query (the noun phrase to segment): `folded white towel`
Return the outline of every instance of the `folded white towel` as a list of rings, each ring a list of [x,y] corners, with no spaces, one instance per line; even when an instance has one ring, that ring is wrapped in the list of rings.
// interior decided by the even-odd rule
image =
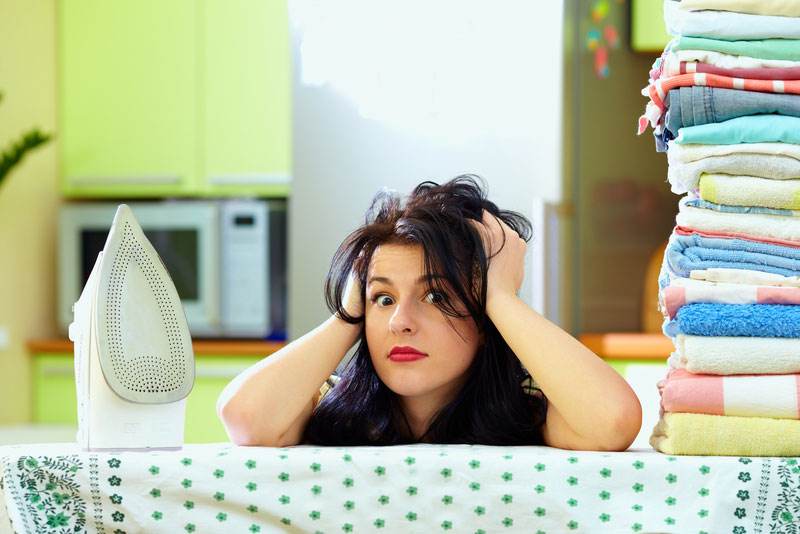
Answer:
[[[679,204],[679,212],[676,217],[676,222],[680,226],[704,232],[717,232],[747,236],[754,238],[779,240],[800,243],[800,218],[761,214],[749,214],[729,213],[693,207],[685,205],[687,197],[683,197]]]
[[[764,15],[792,17],[800,17],[800,3],[796,0],[682,0],[680,3],[680,9],[691,11],[706,10],[726,11]]]
[[[713,282],[739,284],[748,284],[766,286],[791,287],[800,287],[800,277],[795,276],[789,277],[777,274],[743,269],[717,268],[712,268],[701,270],[692,270],[690,273],[690,278],[696,280],[703,280]]]
[[[669,166],[692,162],[700,161],[707,158],[742,154],[751,155],[785,156],[800,161],[800,145],[780,142],[736,144],[725,145],[679,144],[673,141],[668,142],[669,148],[667,153]],[[738,172],[734,174],[742,174]]]
[[[776,180],[787,180],[800,178],[800,160],[788,156],[745,153],[737,153],[728,155],[710,156],[695,161],[671,163],[668,168],[668,180],[671,185],[671,191],[676,194],[682,194],[695,190],[698,186],[700,177],[703,173],[755,177]]]
[[[681,334],[674,338],[675,349],[668,361],[669,365],[675,368],[683,368],[692,373],[723,375],[748,374],[787,374],[800,372],[800,339],[782,338],[690,336]]]
[[[697,36],[716,39],[735,40],[751,40],[773,38],[788,38],[795,39],[800,38],[800,27],[793,18],[789,17],[746,14],[727,11],[713,11],[709,10],[693,11],[680,10],[680,2],[668,0],[664,2],[664,18],[668,33],[675,35]]]

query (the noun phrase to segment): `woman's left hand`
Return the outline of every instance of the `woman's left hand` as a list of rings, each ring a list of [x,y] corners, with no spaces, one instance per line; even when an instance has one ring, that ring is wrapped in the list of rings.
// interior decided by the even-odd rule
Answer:
[[[480,233],[489,262],[487,286],[487,303],[495,296],[505,294],[516,295],[521,287],[524,276],[524,262],[527,245],[520,235],[501,220],[484,209],[481,223],[471,221]]]

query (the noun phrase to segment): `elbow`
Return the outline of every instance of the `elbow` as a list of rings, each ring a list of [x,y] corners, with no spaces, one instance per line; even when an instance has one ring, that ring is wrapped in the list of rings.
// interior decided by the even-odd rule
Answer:
[[[238,409],[230,401],[226,402],[217,402],[217,414],[231,442],[237,445],[251,445],[252,440],[247,431],[251,426],[249,419],[243,411]]]
[[[275,437],[259,428],[259,422],[263,423],[262,418],[256,418],[253,413],[231,402],[217,402],[217,414],[231,442],[238,446],[251,446],[278,447],[282,446],[280,437]]]
[[[607,440],[603,445],[603,450],[612,451],[623,451],[627,450],[636,438],[641,428],[642,420],[642,408],[637,396],[635,396],[618,409],[614,415],[610,427],[611,431]]]
[[[225,428],[227,433],[231,436],[231,429],[244,428],[248,427],[247,420],[247,414],[234,402],[232,398],[225,398],[221,395],[216,404],[216,412],[219,419]]]
[[[259,445],[258,440],[252,431],[254,427],[252,417],[244,410],[229,401],[222,403],[218,402],[217,407],[217,414],[231,442],[238,446],[250,446]]]

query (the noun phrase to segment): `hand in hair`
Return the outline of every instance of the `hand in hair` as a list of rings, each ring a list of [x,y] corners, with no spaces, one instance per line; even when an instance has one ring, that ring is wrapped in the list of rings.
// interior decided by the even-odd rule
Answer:
[[[361,284],[357,275],[352,270],[348,277],[343,300],[342,300],[345,311],[351,316],[356,317],[362,317],[364,313],[364,307]]]
[[[488,315],[508,345],[523,365],[532,375],[548,400],[546,420],[541,430],[546,444],[561,448],[585,450],[624,450],[633,442],[641,426],[641,406],[635,393],[620,375],[572,336],[534,311],[517,296],[524,274],[525,241],[505,223],[484,210],[481,223],[471,221],[478,228],[489,257],[488,263],[486,311]]]
[[[526,248],[526,243],[519,234],[499,218],[484,210],[482,214],[482,222],[470,221],[478,230],[482,238],[488,261],[487,286],[487,303],[497,295],[507,294],[516,295],[520,290],[524,276],[524,263]]]

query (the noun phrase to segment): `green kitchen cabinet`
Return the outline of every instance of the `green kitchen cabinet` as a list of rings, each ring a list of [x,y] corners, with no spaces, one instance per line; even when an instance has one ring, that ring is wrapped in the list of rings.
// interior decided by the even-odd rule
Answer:
[[[194,0],[141,0],[135,1],[62,0],[58,7],[59,117],[58,136],[61,142],[61,169],[64,193],[68,196],[154,196],[187,194],[197,188],[198,94],[198,74],[196,22],[199,6]]]
[[[260,360],[258,356],[201,355],[196,357],[196,381],[186,403],[185,443],[204,443],[229,441],[225,431],[216,414],[216,401],[226,384],[243,370]],[[44,353],[33,356],[33,415],[34,423],[52,424],[72,424],[77,426],[77,406],[74,376],[74,363],[71,355],[63,354]]]
[[[74,363],[71,355],[53,354],[37,354],[33,359],[33,422],[51,424],[77,424],[77,408]]]
[[[228,437],[216,412],[216,402],[223,389],[235,376],[261,359],[256,357],[203,356],[196,359],[196,378],[194,387],[187,400],[186,417],[186,430],[185,439],[186,443],[202,443],[228,441]]]
[[[631,7],[631,46],[634,51],[661,53],[671,38],[666,31],[663,13],[663,0],[632,0]]]
[[[62,188],[67,197],[260,196],[285,197],[289,191],[291,122],[288,18],[286,1],[234,0],[177,0],[163,3],[152,0],[105,2],[94,0],[61,0],[59,7],[59,93]]]
[[[287,1],[237,0],[233,2],[206,1],[204,11],[201,95],[204,110],[201,144],[203,193],[215,195],[243,193],[272,196],[287,192],[290,178],[291,101],[290,60]]]

